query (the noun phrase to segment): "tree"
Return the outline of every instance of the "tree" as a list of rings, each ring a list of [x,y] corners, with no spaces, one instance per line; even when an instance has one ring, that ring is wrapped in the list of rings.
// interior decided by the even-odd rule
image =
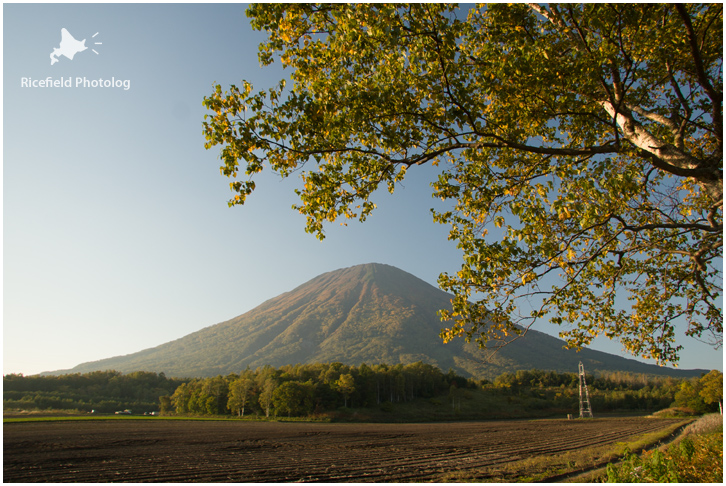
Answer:
[[[702,389],[702,384],[700,380],[694,377],[688,380],[684,380],[680,385],[674,396],[674,402],[676,406],[685,407],[689,408],[698,413],[704,413],[708,412],[708,408],[700,393]]]
[[[174,392],[170,398],[170,402],[173,407],[176,413],[189,413],[189,401],[191,396],[192,388],[191,386],[183,382]]]
[[[173,410],[172,409],[171,397],[169,395],[159,396],[159,401],[160,405],[159,412],[162,414],[166,414]]]
[[[254,381],[250,378],[246,376],[242,376],[230,384],[227,408],[234,412],[235,410],[240,418],[244,416],[246,403],[250,400],[253,393]]]
[[[278,58],[291,72],[292,87],[285,83],[257,93],[247,81],[224,92],[219,84],[204,103],[213,113],[205,116],[206,148],[221,144],[222,173],[232,179],[230,206],[244,203],[255,187],[254,176],[266,166],[284,177],[301,174],[300,204],[294,207],[307,217],[306,231],[324,238],[323,224],[341,217],[365,220],[375,206],[371,198],[380,186],[392,192],[410,170],[425,164],[442,167],[432,195],[450,203],[450,210],[434,211],[434,221],[451,226],[450,239],[456,240],[465,260],[459,273],[439,276],[440,287],[454,293],[453,308],[440,313],[451,325],[441,333],[445,341],[461,336],[495,348],[523,334],[539,318],[564,326],[560,336],[577,349],[601,334],[620,341],[631,353],[664,362],[677,362],[676,323],[688,323],[685,333],[720,346],[722,342],[722,79],[723,20],[721,4],[642,4],[492,5],[464,10],[444,4],[382,5],[263,4],[249,7],[252,26],[269,34],[258,55],[263,66]]]
[[[347,401],[350,397],[355,391],[355,382],[354,378],[351,374],[347,373],[348,374],[341,374],[334,384],[334,389],[343,395],[344,399],[344,405],[347,409]]]
[[[265,416],[269,417],[271,407],[273,404],[274,392],[277,386],[276,382],[272,378],[268,378],[264,383],[262,387],[258,401],[260,405],[265,411]]]
[[[310,412],[312,408],[312,385],[309,383],[304,383],[296,381],[287,381],[278,386],[273,393],[272,400],[276,410],[287,411],[288,416]]]
[[[700,396],[706,404],[718,403],[720,413],[722,414],[723,390],[723,374],[717,370],[713,370],[703,376],[700,380],[702,387],[699,393]]]
[[[228,385],[226,380],[220,374],[216,377],[212,378],[206,378],[202,383],[202,388],[200,391],[200,400],[205,400],[204,406],[199,408],[202,413],[206,412],[212,415],[223,414],[224,398],[228,392]]]

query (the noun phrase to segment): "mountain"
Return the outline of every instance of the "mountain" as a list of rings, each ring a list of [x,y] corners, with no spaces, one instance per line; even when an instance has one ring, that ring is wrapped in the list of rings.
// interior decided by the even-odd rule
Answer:
[[[290,291],[265,302],[251,311],[225,322],[210,326],[171,342],[135,353],[81,364],[71,369],[54,372],[49,374],[77,373],[113,369],[126,373],[139,370],[159,372],[178,377],[198,377],[224,375],[265,365],[280,366],[289,364],[339,361],[350,365],[386,363],[392,364],[421,361],[434,365],[445,371],[451,368],[463,376],[491,379],[507,371],[535,369],[576,372],[581,360],[587,372],[620,371],[676,376],[698,376],[707,370],[677,370],[650,365],[602,352],[586,349],[579,352],[563,349],[564,341],[536,331],[529,331],[527,335],[504,348],[489,362],[485,361],[486,354],[475,345],[458,340],[444,345],[438,335],[443,325],[436,314],[438,310],[450,306],[450,295],[395,267],[381,264],[365,264],[325,273]]]

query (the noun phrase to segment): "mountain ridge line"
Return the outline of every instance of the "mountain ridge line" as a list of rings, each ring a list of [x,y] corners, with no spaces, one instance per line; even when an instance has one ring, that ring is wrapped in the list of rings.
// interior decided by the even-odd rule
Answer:
[[[326,272],[231,319],[205,327],[180,338],[130,354],[82,363],[70,369],[41,373],[47,375],[90,372],[113,369],[124,373],[136,371],[164,372],[167,376],[200,377],[223,375],[266,365],[278,367],[289,364],[338,361],[350,365],[386,363],[393,365],[421,361],[464,376],[480,379],[492,379],[507,371],[536,369],[556,371],[575,371],[580,360],[589,372],[604,371],[621,371],[678,377],[698,376],[707,370],[683,370],[661,367],[586,348],[578,352],[563,349],[564,341],[535,330],[529,330],[526,336],[506,346],[487,361],[485,352],[473,344],[458,340],[445,344],[438,335],[443,325],[437,314],[438,310],[449,307],[452,296],[409,273],[387,264],[368,263]]]

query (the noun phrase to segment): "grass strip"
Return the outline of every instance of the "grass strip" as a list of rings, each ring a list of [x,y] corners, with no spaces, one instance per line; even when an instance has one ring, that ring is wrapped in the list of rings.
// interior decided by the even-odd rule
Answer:
[[[553,455],[545,455],[532,457],[495,466],[490,469],[484,470],[459,471],[447,474],[441,478],[441,482],[466,482],[470,481],[485,482],[542,482],[563,481],[567,482],[567,478],[577,476],[577,482],[587,482],[581,479],[583,474],[602,468],[608,464],[621,458],[629,451],[642,451],[659,444],[663,440],[670,437],[694,420],[688,419],[671,425],[658,431],[635,436],[624,442],[617,442],[613,444],[589,447]]]
[[[133,420],[137,421],[142,420],[153,420],[157,421],[162,420],[211,421],[229,421],[235,419],[227,418],[205,417],[187,417],[167,416],[163,417],[151,416],[69,416],[57,417],[50,416],[46,417],[23,417],[3,418],[3,423],[46,422],[77,421],[114,421]]]

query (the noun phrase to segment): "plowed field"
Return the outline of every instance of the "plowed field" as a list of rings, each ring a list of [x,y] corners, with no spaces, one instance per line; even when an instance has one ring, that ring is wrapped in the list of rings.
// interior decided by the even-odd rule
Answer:
[[[349,424],[173,421],[161,420],[127,420],[6,423],[4,429],[4,482],[102,482],[107,481],[156,482],[278,482],[301,481],[343,482],[435,481],[445,473],[464,470],[481,471],[510,462],[542,455],[554,455],[591,446],[621,442],[631,437],[665,428],[674,422],[640,418],[603,418],[591,420],[550,420],[417,424]]]

